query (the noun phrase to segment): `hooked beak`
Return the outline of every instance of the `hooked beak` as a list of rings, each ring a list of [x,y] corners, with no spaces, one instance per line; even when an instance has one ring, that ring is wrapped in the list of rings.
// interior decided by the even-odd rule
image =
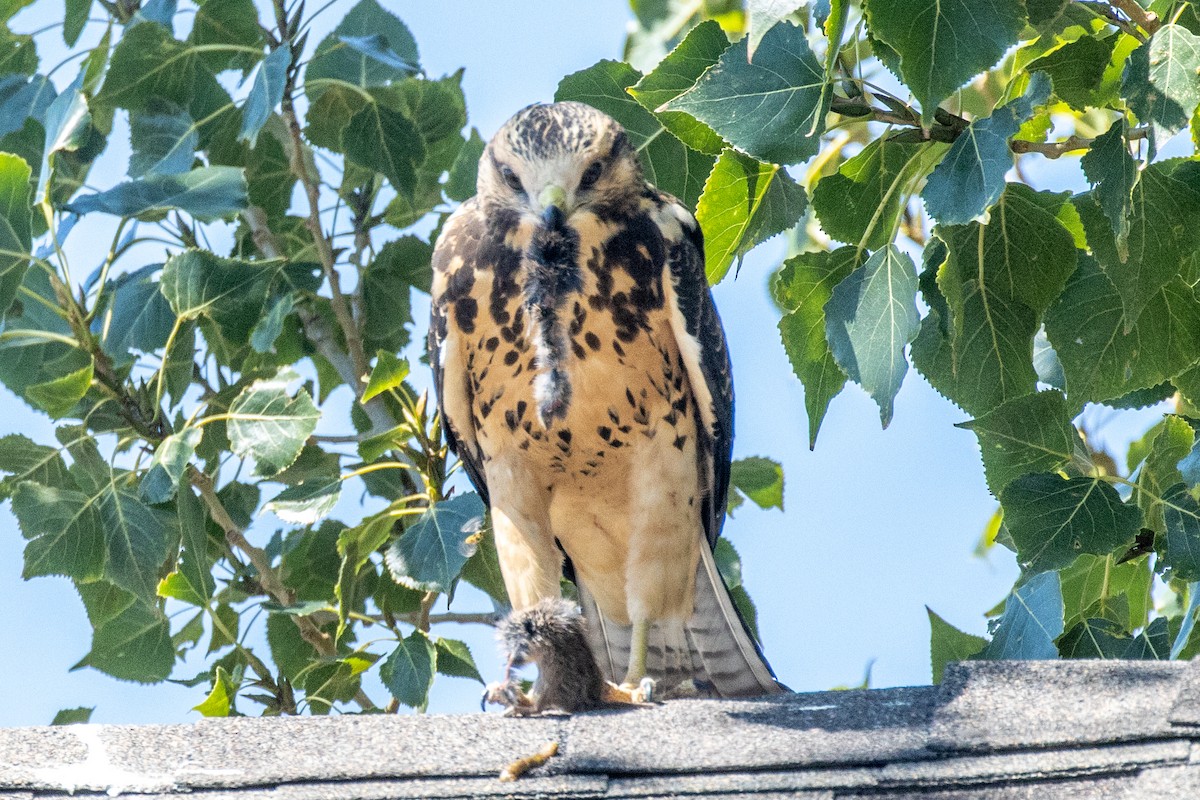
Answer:
[[[542,218],[547,227],[554,229],[559,229],[564,225],[566,217],[565,211],[567,198],[564,190],[556,185],[548,185],[539,196],[539,201],[543,208]]]

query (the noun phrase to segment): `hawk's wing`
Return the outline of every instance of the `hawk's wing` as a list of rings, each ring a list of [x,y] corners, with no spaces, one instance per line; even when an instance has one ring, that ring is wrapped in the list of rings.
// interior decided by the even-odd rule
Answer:
[[[428,337],[429,360],[432,368],[439,411],[442,417],[443,431],[450,449],[455,453],[486,507],[490,502],[481,458],[477,448],[471,409],[473,401],[466,364],[462,362],[464,349],[456,328],[447,322],[455,299],[454,273],[464,268],[473,272],[480,254],[481,244],[487,229],[487,219],[473,197],[461,205],[448,219],[439,237],[432,256],[433,278],[431,289],[431,319]]]

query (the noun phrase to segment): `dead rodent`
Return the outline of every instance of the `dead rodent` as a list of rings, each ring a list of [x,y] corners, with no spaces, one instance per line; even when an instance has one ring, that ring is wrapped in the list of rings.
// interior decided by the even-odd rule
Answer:
[[[503,683],[489,691],[491,701],[507,705],[515,713],[541,713],[553,709],[570,713],[609,707],[611,703],[606,696],[606,685],[587,641],[585,629],[586,622],[577,606],[563,599],[544,599],[528,609],[513,613],[501,624],[498,635],[508,656],[508,669]],[[510,674],[511,668],[534,663],[539,670],[530,698],[515,690]]]

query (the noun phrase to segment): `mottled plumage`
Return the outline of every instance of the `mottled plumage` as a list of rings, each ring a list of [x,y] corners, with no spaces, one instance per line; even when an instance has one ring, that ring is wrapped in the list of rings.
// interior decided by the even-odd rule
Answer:
[[[701,233],[692,215],[675,200],[645,182],[631,141],[614,119],[581,103],[561,103],[523,108],[498,131],[481,156],[477,194],[449,217],[435,249],[430,343],[439,400],[450,441],[476,488],[490,504],[501,568],[512,604],[519,610],[558,595],[565,554],[580,592],[594,651],[606,677],[636,683],[645,673],[669,687],[689,679],[722,695],[760,694],[779,687],[734,608],[710,553],[723,524],[732,441],[733,391],[725,338],[705,279]]]

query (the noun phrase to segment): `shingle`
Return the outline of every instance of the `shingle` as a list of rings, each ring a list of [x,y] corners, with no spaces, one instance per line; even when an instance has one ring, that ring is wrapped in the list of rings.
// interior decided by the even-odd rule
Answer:
[[[1163,800],[1169,798],[1195,797],[1200,796],[1200,764],[1146,770],[1140,775],[1128,794],[1123,800]]]
[[[1126,795],[1133,783],[1133,778],[1111,776],[1081,780],[1071,780],[1024,782],[967,788],[961,787],[932,788],[924,790],[905,789],[883,794],[857,794],[837,795],[837,800],[881,800],[885,798],[902,798],[906,800],[1125,800]],[[1165,800],[1173,795],[1165,795],[1155,800]]]
[[[706,794],[760,792],[804,792],[806,798],[812,793],[836,790],[861,789],[878,785],[880,772],[879,768],[861,768],[857,769],[821,769],[714,773],[619,777],[610,778],[609,797],[648,798],[668,794],[690,797]]]
[[[1189,663],[1181,682],[1181,687],[1169,714],[1169,721],[1174,724],[1183,725],[1200,726],[1200,658]]]
[[[590,798],[605,798],[608,781],[602,776],[559,776],[545,777],[529,776],[514,782],[500,782],[496,776],[469,778],[318,782],[308,782],[275,786],[205,790],[182,795],[188,800],[418,800],[422,798],[441,800],[464,800],[468,798],[569,798],[583,800]],[[181,794],[138,795],[135,800],[179,800]]]
[[[1033,662],[982,661],[953,665],[947,669],[930,734],[930,747],[944,750],[1021,748],[1120,742],[1182,735],[1168,723],[1168,715],[1188,665],[1177,662],[1057,661]]]
[[[699,767],[714,771],[847,764],[869,764],[911,758],[923,752],[931,704],[937,689],[927,688],[815,693],[767,699],[734,701],[698,700],[672,702],[652,709],[629,712],[580,715],[572,719],[563,767],[572,771],[628,773],[692,772]]]

